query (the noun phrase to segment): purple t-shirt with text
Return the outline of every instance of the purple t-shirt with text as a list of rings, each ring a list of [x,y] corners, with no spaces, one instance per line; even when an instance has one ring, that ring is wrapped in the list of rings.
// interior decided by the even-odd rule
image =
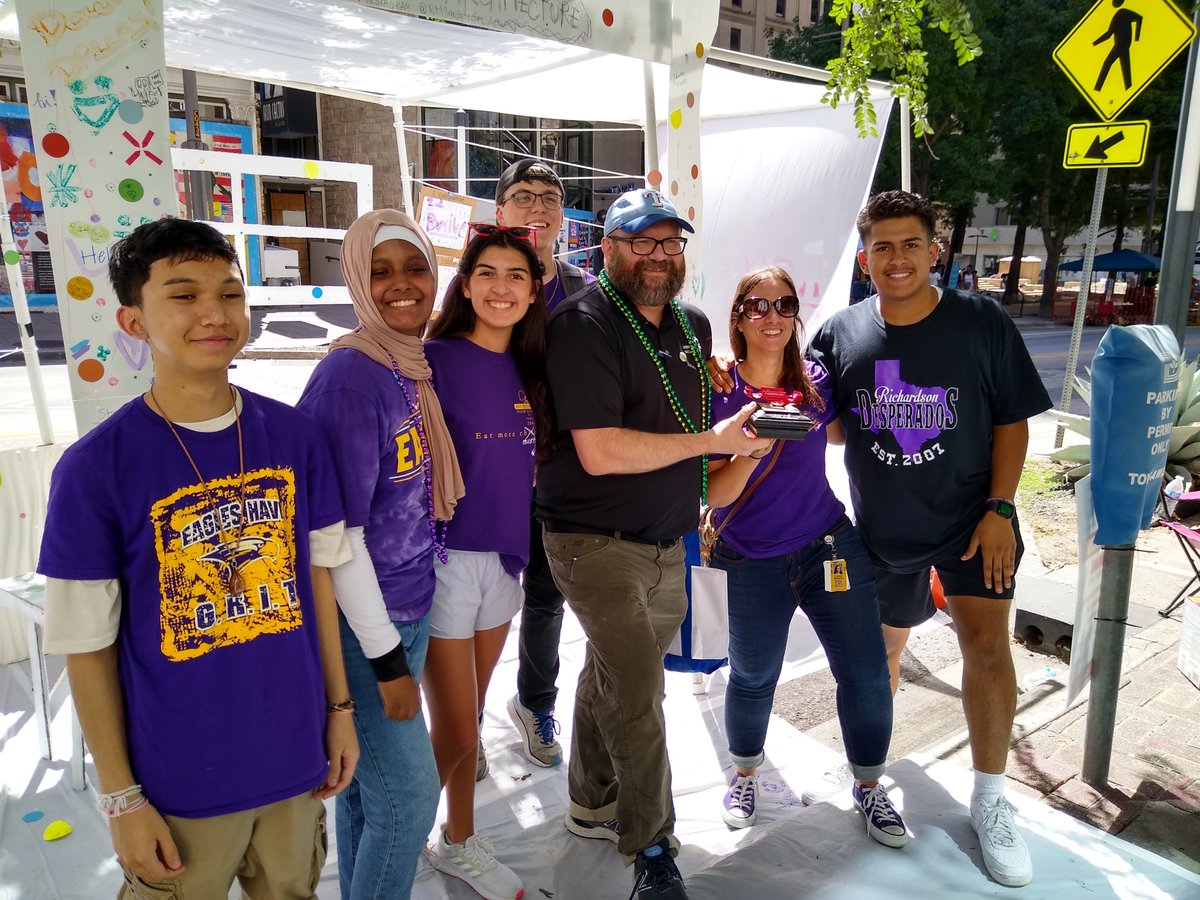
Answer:
[[[423,618],[431,607],[435,583],[426,480],[427,465],[418,427],[419,418],[407,401],[418,402],[417,386],[411,379],[403,379],[409,399],[391,371],[355,349],[335,349],[317,365],[297,405],[320,423],[331,445],[346,508],[347,526],[364,528],[364,537],[391,620],[409,623]]]
[[[759,559],[783,555],[797,550],[820,537],[846,511],[829,486],[825,472],[827,439],[824,427],[817,427],[801,440],[785,440],[778,459],[770,473],[741,506],[719,537],[744,556]],[[735,385],[731,394],[712,392],[712,419],[716,423],[735,414],[749,401],[744,392],[746,383],[736,368],[731,372]],[[803,404],[802,410],[822,426],[835,416],[825,370],[807,361],[809,375],[826,408],[820,412]],[[774,447],[759,464],[747,482],[747,488],[757,480],[775,452]],[[720,526],[733,504],[714,513],[714,524]]]
[[[177,429],[204,480],[202,484],[166,423],[139,398],[128,403],[69,448],[54,470],[38,571],[47,576],[66,580],[120,580],[122,601],[117,647],[129,757],[134,777],[160,812],[183,817],[207,817],[256,808],[313,790],[327,774],[324,738],[326,699],[310,573],[309,532],[343,520],[336,477],[323,436],[311,420],[288,406],[243,390],[244,501],[235,426],[211,433]],[[231,552],[243,581],[243,593],[232,596],[227,589]]]
[[[529,556],[529,511],[532,498],[536,442],[535,420],[512,355],[488,350],[463,337],[430,341],[426,345],[426,354],[460,464],[467,493],[459,502],[447,530],[447,547],[458,550],[499,553],[508,572],[516,577],[527,564]]]

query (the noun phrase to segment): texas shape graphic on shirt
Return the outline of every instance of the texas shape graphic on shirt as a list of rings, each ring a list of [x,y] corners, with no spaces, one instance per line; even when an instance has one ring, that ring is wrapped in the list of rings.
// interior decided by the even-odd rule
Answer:
[[[889,433],[899,448],[900,454],[887,452],[878,443],[873,449],[877,457],[891,465],[920,464],[923,452],[927,462],[943,451],[939,444],[933,452],[929,445],[944,432],[955,428],[958,421],[956,406],[959,392],[957,387],[914,385],[900,378],[900,360],[876,360],[874,393],[863,388],[856,391],[858,406],[853,409],[859,416],[861,429],[878,435]]]

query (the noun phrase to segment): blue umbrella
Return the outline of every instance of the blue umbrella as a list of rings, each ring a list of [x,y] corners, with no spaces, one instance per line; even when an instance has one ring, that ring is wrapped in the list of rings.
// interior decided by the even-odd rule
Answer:
[[[1156,271],[1160,269],[1160,258],[1129,249],[1124,249],[1119,251],[1106,253],[1095,256],[1092,270],[1098,272],[1107,271]],[[1061,264],[1058,270],[1073,271],[1082,271],[1084,261],[1080,259]]]

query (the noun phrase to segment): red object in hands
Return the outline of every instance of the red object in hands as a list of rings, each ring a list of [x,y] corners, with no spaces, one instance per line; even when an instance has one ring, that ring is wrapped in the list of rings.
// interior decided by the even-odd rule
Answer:
[[[744,388],[745,395],[751,399],[761,404],[771,406],[784,406],[789,404],[799,406],[803,399],[803,393],[799,391],[788,392],[782,388],[773,387],[763,388],[755,388],[748,385]]]
[[[937,609],[945,609],[947,605],[942,584],[938,575],[936,568],[930,567],[930,590],[934,604]]]

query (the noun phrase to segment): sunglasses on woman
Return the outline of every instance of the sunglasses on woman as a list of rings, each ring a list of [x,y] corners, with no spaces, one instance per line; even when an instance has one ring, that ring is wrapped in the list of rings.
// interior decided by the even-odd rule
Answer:
[[[536,250],[537,247],[537,233],[538,229],[524,226],[502,226],[494,223],[476,222],[470,222],[468,226],[472,234],[487,237],[506,231],[514,237],[531,243]]]
[[[747,319],[754,320],[765,318],[773,307],[783,318],[793,318],[798,315],[799,307],[799,299],[794,295],[786,295],[773,300],[759,297],[748,297],[742,300],[739,305],[739,314]]]

